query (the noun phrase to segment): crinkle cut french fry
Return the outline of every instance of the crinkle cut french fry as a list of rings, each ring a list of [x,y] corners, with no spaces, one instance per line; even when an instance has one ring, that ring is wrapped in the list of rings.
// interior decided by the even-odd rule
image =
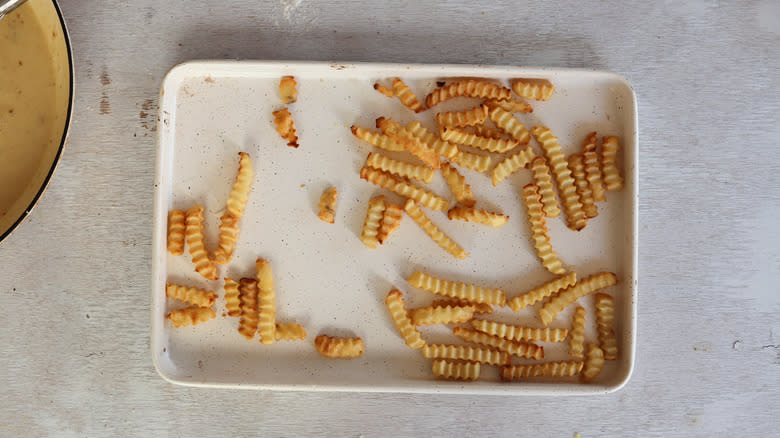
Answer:
[[[392,85],[395,93],[403,105],[415,112],[418,113],[426,109],[407,85],[399,78],[395,78]]]
[[[179,327],[199,324],[199,323],[207,321],[216,317],[216,313],[211,308],[197,307],[190,307],[182,309],[174,310],[167,315],[167,318],[172,322],[175,327]]]
[[[422,353],[425,358],[457,360],[464,360],[472,362],[484,363],[492,365],[501,365],[508,364],[510,359],[508,353],[487,348],[458,345],[429,344],[422,347]]]
[[[383,133],[394,139],[409,152],[417,157],[427,165],[433,169],[438,169],[440,165],[439,157],[435,150],[430,147],[419,138],[414,135],[395,121],[382,117],[376,118],[376,127],[382,130]]]
[[[293,76],[283,76],[280,82],[279,88],[280,90],[280,96],[283,103],[288,104],[296,102],[297,98],[298,92],[296,88],[297,84]]]
[[[203,218],[203,207],[198,205],[189,209],[186,214],[186,219],[185,234],[187,245],[197,272],[206,279],[213,280],[217,280],[216,268],[209,259],[203,240],[203,228],[202,224]]]
[[[304,340],[307,334],[303,326],[299,324],[295,323],[276,323],[274,335],[276,341],[285,340],[285,341]]]
[[[567,162],[562,152],[562,148],[558,143],[557,138],[552,133],[550,129],[544,126],[535,126],[532,131],[535,138],[545,152],[549,164],[555,177],[558,189],[566,216],[567,225],[570,229],[578,231],[586,226],[587,220],[576,190],[575,183]]]
[[[586,218],[592,218],[598,216],[598,209],[595,203],[592,190],[586,176],[584,164],[584,157],[580,154],[572,154],[567,159],[569,167],[572,173],[579,198]]]
[[[242,278],[239,282],[239,296],[241,303],[241,316],[240,318],[238,332],[247,339],[252,339],[257,331],[258,325],[258,283],[256,279]]]
[[[173,255],[182,255],[184,250],[185,215],[184,211],[174,209],[169,212],[169,221],[167,239],[167,250]]]
[[[617,345],[617,341],[614,329],[614,300],[610,295],[601,293],[595,294],[596,319],[599,343],[604,353],[605,360],[613,360],[617,359],[618,350]]]
[[[582,306],[577,306],[573,314],[572,318],[569,345],[569,355],[578,358],[583,358],[583,353],[585,338],[586,311]]]
[[[615,136],[604,136],[602,142],[602,161],[604,177],[604,182],[606,190],[612,191],[619,190],[623,187],[623,179],[616,164],[616,158],[619,146],[619,139]]]
[[[277,131],[284,140],[286,140],[289,147],[298,148],[298,136],[292,116],[287,108],[285,108],[273,112],[275,126]]]
[[[605,190],[603,183],[603,177],[600,165],[599,155],[597,151],[597,136],[596,132],[590,132],[584,141],[583,146],[583,154],[586,177],[593,193],[594,202],[601,202],[606,201]]]
[[[224,278],[224,285],[226,308],[228,316],[241,316],[241,305],[239,289],[239,284],[230,278]]]
[[[539,188],[539,192],[541,196],[540,200],[543,205],[542,209],[545,217],[554,218],[560,216],[560,211],[553,187],[550,170],[544,157],[538,156],[531,161],[531,169],[535,183]]]
[[[499,372],[502,380],[506,381],[537,377],[571,377],[580,373],[583,368],[583,361],[559,361],[555,362],[540,363],[528,365],[511,365],[500,367]]]
[[[460,174],[455,167],[446,162],[442,164],[441,172],[444,179],[459,204],[469,207],[474,206],[476,202],[472,191],[470,185],[466,182],[465,177]]]
[[[322,334],[316,337],[314,343],[317,351],[324,356],[334,358],[353,358],[362,356],[364,351],[364,345],[363,340],[359,337],[355,338],[333,337]]]
[[[362,229],[360,239],[366,246],[372,249],[375,249],[378,242],[378,235],[380,228],[380,223],[382,220],[385,209],[385,197],[381,195],[373,198],[369,201],[366,215]]]
[[[241,218],[248,200],[248,196],[252,186],[254,175],[254,171],[252,167],[252,161],[249,155],[244,152],[239,152],[239,166],[236,178],[234,182],[228,199],[226,203],[228,212],[236,218]]]
[[[470,153],[465,151],[459,150],[457,154],[451,158],[453,162],[461,166],[480,172],[485,172],[490,168],[492,161],[491,157],[488,155],[479,155]]]
[[[524,145],[529,143],[530,139],[530,133],[520,121],[509,112],[497,106],[490,110],[489,115],[490,118],[498,128],[505,132],[515,139],[519,144]]]
[[[546,100],[550,98],[554,91],[554,85],[549,80],[543,79],[517,79],[512,81],[511,85],[514,92],[520,96],[528,99],[541,100]]]
[[[509,100],[496,100],[492,99],[485,102],[490,109],[498,107],[510,113],[529,113],[533,112],[533,107],[527,102],[515,100],[507,99]]]
[[[564,274],[565,270],[557,254],[553,251],[542,209],[541,197],[539,194],[539,187],[533,184],[529,184],[523,187],[522,196],[528,213],[529,221],[532,233],[532,240],[538,256],[544,265],[551,273],[558,274]]]
[[[433,170],[428,167],[409,163],[393,159],[382,154],[370,152],[365,162],[366,166],[382,170],[403,178],[415,179],[422,182],[429,183],[432,181],[434,174]]]
[[[405,211],[410,218],[422,228],[424,232],[430,236],[433,241],[443,249],[458,259],[464,259],[468,257],[468,253],[456,243],[453,241],[427,218],[420,208],[412,199],[408,199],[404,207]]]
[[[503,131],[496,129],[483,125],[476,125],[473,127],[473,131],[477,136],[499,139],[506,139],[507,137]]]
[[[508,216],[471,207],[456,206],[448,211],[448,218],[451,220],[462,220],[468,222],[473,221],[478,223],[496,228],[500,227],[506,224],[509,218]]]
[[[538,311],[539,316],[545,326],[549,324],[555,317],[558,313],[578,299],[589,294],[613,285],[617,284],[617,277],[614,273],[608,272],[601,272],[580,280],[573,286],[561,291],[545,303]]]
[[[499,139],[488,137],[482,137],[472,133],[467,132],[461,129],[444,127],[441,132],[441,138],[449,142],[470,146],[490,152],[501,153],[507,152],[516,147],[518,143],[513,139]]]
[[[488,109],[486,105],[481,105],[470,109],[457,112],[436,113],[436,121],[440,127],[460,127],[478,125],[483,124],[487,118],[488,113]]]
[[[185,302],[200,307],[210,307],[217,300],[217,294],[208,290],[174,284],[172,283],[166,283],[166,296],[170,298]]]
[[[479,319],[472,319],[470,322],[473,328],[488,335],[497,336],[508,340],[517,341],[561,342],[568,336],[568,329],[552,328],[537,328],[507,324],[494,321]]]
[[[493,170],[491,175],[492,177],[492,184],[495,186],[509,176],[521,168],[526,167],[535,156],[534,152],[530,146],[528,146],[499,163]]]
[[[432,306],[427,307],[412,309],[410,313],[411,318],[415,326],[424,325],[455,323],[465,322],[473,318],[475,311],[475,305],[453,306]]]
[[[274,286],[273,276],[271,267],[268,261],[262,258],[257,258],[256,263],[258,294],[258,309],[259,315],[258,328],[258,332],[260,336],[260,342],[264,344],[272,344],[275,340],[275,320],[276,310]]]
[[[390,137],[381,133],[376,132],[354,125],[350,129],[354,136],[384,150],[396,152],[405,151],[405,148]]]
[[[397,178],[386,172],[376,169],[363,166],[360,172],[360,177],[365,180],[380,187],[390,190],[399,195],[413,200],[431,209],[443,211],[447,209],[450,202],[424,189],[417,187]]]
[[[395,94],[393,90],[389,89],[383,85],[379,84],[380,83],[375,83],[374,85],[374,89],[387,97],[392,98]]]
[[[319,209],[318,218],[323,221],[331,224],[335,222],[335,211],[337,203],[338,191],[335,187],[331,187],[322,193],[318,207]]]
[[[493,312],[493,308],[490,304],[484,303],[473,303],[465,300],[455,299],[442,299],[438,300],[434,300],[430,305],[434,307],[453,306],[459,307],[468,306],[473,306],[475,309],[474,314],[489,314]]]
[[[604,364],[605,359],[603,350],[594,344],[588,344],[584,365],[581,376],[584,381],[593,379],[599,375]]]
[[[238,219],[228,212],[226,212],[220,217],[219,236],[218,247],[214,252],[212,262],[218,264],[226,264],[231,260],[238,237],[239,228],[238,225]]]
[[[399,228],[402,220],[404,211],[402,207],[394,204],[386,203],[386,207],[382,215],[380,226],[377,236],[377,239],[380,244],[383,244],[395,230]]]
[[[544,358],[544,351],[543,347],[532,343],[511,341],[500,337],[461,327],[454,327],[453,334],[465,341],[489,346],[516,356],[526,358],[539,360]]]
[[[434,294],[476,303],[484,303],[501,306],[505,305],[505,293],[502,289],[491,288],[460,282],[451,281],[435,277],[427,274],[421,271],[417,271],[409,277],[408,282],[411,286]]]
[[[440,360],[434,360],[432,366],[432,370],[435,376],[453,380],[477,380],[480,375],[480,363],[476,362],[453,362],[442,359]]]
[[[426,105],[430,108],[440,103],[455,97],[466,97],[483,98],[503,100],[511,98],[511,90],[507,88],[485,81],[471,79],[455,82],[445,85],[434,90],[426,96]]]
[[[414,349],[422,348],[426,343],[422,338],[419,331],[414,327],[406,309],[402,293],[395,288],[387,294],[385,302],[395,326],[407,345]]]
[[[441,139],[438,135],[428,131],[417,121],[416,121],[409,124],[405,127],[406,131],[413,135],[436,152],[439,156],[450,159],[455,156],[458,152],[457,146]]]
[[[573,271],[563,276],[557,278],[516,297],[509,300],[508,305],[513,311],[518,312],[524,308],[544,299],[559,291],[575,284],[577,278],[576,273]]]

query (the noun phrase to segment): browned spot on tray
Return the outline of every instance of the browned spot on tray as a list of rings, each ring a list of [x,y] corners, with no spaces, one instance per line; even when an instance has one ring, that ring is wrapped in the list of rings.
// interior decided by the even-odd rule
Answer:
[[[208,75],[204,78],[204,82],[211,83],[215,83],[215,79],[213,78],[209,75]]]
[[[147,111],[155,109],[155,105],[153,100],[151,99],[146,99],[141,105],[141,107],[142,109]]]
[[[110,114],[111,110],[110,102],[107,93],[104,92],[101,97],[101,99],[99,109],[100,114]]]
[[[107,71],[105,70],[101,73],[100,77],[100,81],[103,86],[107,86],[111,84],[111,80],[109,75]]]

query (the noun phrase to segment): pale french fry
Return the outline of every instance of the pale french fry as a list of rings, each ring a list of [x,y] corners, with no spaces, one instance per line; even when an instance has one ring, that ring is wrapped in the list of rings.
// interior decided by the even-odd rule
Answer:
[[[613,191],[620,190],[623,186],[623,179],[616,164],[616,158],[619,147],[619,140],[617,136],[604,136],[602,142],[602,165],[604,177],[604,183],[606,190]]]
[[[477,380],[480,375],[480,363],[476,362],[453,362],[442,359],[438,360],[434,360],[432,366],[432,370],[435,376],[453,380]]]
[[[430,147],[417,137],[396,122],[380,116],[376,121],[376,127],[382,130],[382,132],[392,138],[398,143],[402,145],[405,149],[425,163],[425,164],[433,169],[437,169],[441,166],[438,154]]]
[[[434,174],[433,170],[427,166],[416,165],[393,159],[382,154],[370,152],[367,158],[365,165],[376,169],[382,170],[403,178],[415,179],[422,182],[429,183],[432,181]]]
[[[488,109],[486,105],[481,105],[471,109],[457,112],[436,113],[436,121],[440,127],[460,127],[478,125],[483,124],[487,118],[488,114]]]
[[[491,157],[488,155],[479,155],[470,153],[465,151],[459,150],[456,155],[451,158],[453,162],[461,166],[480,172],[485,172],[490,168],[492,161]]]
[[[258,325],[258,283],[256,279],[242,278],[239,282],[239,296],[241,304],[240,307],[241,311],[238,332],[247,339],[252,339],[257,331]]]
[[[167,250],[173,255],[182,255],[184,251],[185,229],[185,214],[183,210],[170,210],[167,238]]]
[[[375,249],[378,242],[378,235],[380,228],[380,223],[382,220],[385,209],[385,199],[382,195],[373,198],[369,201],[366,215],[362,229],[360,239],[364,244],[366,246],[372,249]]]
[[[523,187],[522,196],[527,209],[532,235],[532,240],[538,256],[544,265],[551,273],[560,275],[566,272],[556,254],[552,249],[548,232],[542,209],[541,197],[539,193],[539,187],[533,184],[529,184]]]
[[[543,79],[516,79],[511,82],[512,90],[518,95],[527,99],[542,100],[546,100],[550,98],[554,91],[554,85],[549,80]]]
[[[471,207],[456,206],[449,210],[447,214],[450,220],[462,220],[468,222],[474,221],[478,223],[496,228],[500,227],[506,224],[509,218],[508,216]]]
[[[444,127],[441,132],[441,137],[446,141],[463,145],[471,146],[476,148],[490,152],[501,153],[508,152],[517,146],[517,141],[510,139],[500,139],[488,137],[482,137],[472,133],[467,132],[461,129]]]
[[[252,161],[249,155],[244,152],[239,152],[239,166],[236,178],[234,182],[226,204],[228,212],[236,218],[241,218],[248,200],[248,196],[252,186],[254,175],[254,171],[252,167]]]
[[[168,313],[167,318],[173,323],[174,327],[178,327],[194,325],[207,321],[216,317],[215,311],[209,308],[199,307],[187,307],[189,308],[179,309]]]
[[[617,359],[618,350],[616,337],[614,329],[614,300],[610,295],[602,293],[595,294],[596,320],[600,350],[602,348],[605,360],[613,360]]]
[[[503,131],[508,134],[521,145],[527,145],[530,141],[530,133],[520,121],[509,112],[498,106],[496,106],[489,111],[489,116],[496,126]]]
[[[387,203],[381,219],[380,226],[377,236],[377,239],[380,244],[383,244],[395,230],[399,228],[403,217],[403,207],[391,203]]]
[[[287,108],[283,108],[272,113],[274,117],[274,121],[277,131],[284,140],[286,140],[289,147],[298,148],[298,138],[294,123],[292,116]]]
[[[487,348],[458,345],[429,344],[422,347],[422,353],[425,358],[459,360],[464,360],[472,362],[484,363],[492,365],[501,365],[508,364],[510,359],[508,353]]]
[[[468,253],[433,224],[425,215],[417,204],[412,199],[408,199],[404,207],[405,211],[413,221],[421,227],[425,233],[429,235],[433,241],[443,249],[458,259],[464,259],[468,257]]]
[[[207,251],[205,249],[203,239],[203,228],[202,224],[203,218],[203,207],[198,205],[189,209],[186,214],[186,220],[185,235],[191,258],[197,272],[206,279],[213,280],[217,280],[216,268],[209,259]]]
[[[334,358],[354,358],[362,356],[364,352],[364,341],[359,337],[355,338],[333,337],[322,334],[316,337],[314,343],[317,351],[324,356]]]
[[[570,229],[578,231],[586,226],[587,219],[575,187],[574,181],[561,147],[549,128],[542,126],[535,126],[532,131],[533,135],[544,151],[550,166],[555,177],[558,189],[566,216],[567,225]]]
[[[335,221],[335,211],[337,204],[338,190],[334,187],[330,187],[322,193],[318,206],[319,210],[318,217],[322,221],[333,224]]]
[[[535,328],[501,323],[494,321],[478,319],[472,319],[470,322],[473,328],[488,335],[497,336],[508,340],[519,341],[562,342],[568,336],[568,329],[550,328]]]
[[[543,206],[542,210],[545,217],[554,218],[560,216],[560,211],[553,187],[550,170],[544,157],[538,156],[531,161],[531,169],[535,183],[539,188],[539,192],[541,196],[541,202]]]
[[[284,341],[304,340],[307,334],[303,326],[299,324],[295,323],[276,323],[275,328],[274,336],[276,341],[286,340]]]
[[[590,132],[584,141],[583,146],[583,155],[586,177],[593,193],[594,202],[601,202],[606,201],[605,190],[603,184],[603,178],[600,164],[599,155],[597,151],[597,136],[596,132]]]
[[[568,164],[575,182],[575,186],[586,218],[595,218],[598,214],[598,209],[594,201],[592,190],[586,176],[584,164],[584,157],[580,154],[573,154],[568,157]]]
[[[239,289],[239,284],[233,280],[226,277],[224,280],[224,285],[226,308],[228,316],[241,316],[241,305]]]
[[[441,172],[448,186],[459,204],[469,207],[474,206],[476,202],[472,191],[470,185],[466,182],[465,177],[460,174],[455,167],[446,162],[442,164]]]
[[[530,145],[502,161],[494,168],[491,175],[492,179],[492,184],[495,186],[509,176],[521,168],[526,166],[536,157]]]
[[[379,133],[353,125],[350,129],[354,136],[384,150],[396,152],[405,151],[404,147],[393,139],[386,135]]]
[[[403,105],[417,113],[418,113],[426,109],[407,85],[399,78],[395,78],[392,85],[395,93]]]
[[[584,365],[581,376],[583,381],[591,380],[599,375],[604,364],[605,359],[603,350],[594,344],[588,344]]]
[[[386,172],[376,169],[363,166],[360,172],[360,177],[365,180],[380,187],[387,189],[401,196],[409,198],[431,209],[436,210],[445,211],[449,205],[448,201],[424,189],[416,187],[397,178]]]
[[[258,294],[258,309],[259,315],[258,328],[258,332],[260,336],[260,342],[264,344],[272,344],[275,340],[275,320],[276,310],[273,275],[271,267],[268,261],[262,258],[257,258],[256,263]]]
[[[231,260],[238,237],[239,228],[238,225],[238,219],[227,211],[220,217],[219,236],[218,247],[214,252],[212,259],[212,262],[218,264],[226,264]]]
[[[374,85],[374,89],[387,97],[392,98],[393,98],[395,94],[393,90],[389,89],[383,85],[379,84],[380,83],[375,83]]]
[[[509,99],[507,100],[496,100],[492,99],[485,102],[488,106],[490,110],[491,109],[498,107],[508,112],[513,113],[529,113],[533,112],[533,107],[527,102]]]
[[[296,88],[297,84],[293,76],[283,76],[280,82],[279,88],[280,90],[280,96],[283,103],[288,104],[296,102],[297,98],[298,92]]]
[[[569,345],[569,353],[572,357],[581,358],[583,357],[583,353],[585,338],[586,311],[582,306],[577,306],[573,314],[572,318]]]
[[[507,137],[503,131],[496,129],[483,125],[475,125],[473,128],[474,133],[479,136],[484,137],[499,139],[506,139]]]
[[[580,280],[574,285],[566,289],[561,291],[544,304],[538,311],[539,316],[542,322],[546,327],[555,317],[558,313],[578,299],[589,294],[613,285],[617,284],[617,277],[614,273],[606,272],[601,272]]]
[[[455,306],[459,307],[466,306],[473,306],[475,309],[474,314],[489,314],[493,312],[493,308],[490,304],[484,303],[473,303],[465,300],[455,299],[443,299],[439,300],[434,300],[430,305],[434,307]]]
[[[438,88],[431,92],[426,98],[426,105],[430,108],[440,103],[455,97],[467,97],[482,98],[504,100],[511,98],[511,90],[507,88],[489,82],[478,80],[470,79],[451,83]]]
[[[421,125],[420,122],[415,121],[409,124],[405,127],[406,131],[410,133],[432,149],[440,156],[448,159],[454,157],[458,152],[457,146],[441,139],[437,134],[430,132]]]
[[[516,312],[539,301],[541,301],[559,291],[575,284],[577,278],[576,273],[572,271],[564,276],[557,278],[516,297],[509,300],[508,304],[511,309]]]
[[[579,374],[582,370],[584,365],[582,361],[559,361],[555,362],[540,363],[528,365],[511,365],[500,367],[499,372],[502,380],[507,381],[538,377],[571,377]]]
[[[465,341],[489,346],[516,356],[526,358],[539,360],[544,358],[544,348],[534,343],[512,341],[498,336],[489,335],[482,332],[461,327],[454,327],[453,334]]]
[[[174,284],[172,283],[166,283],[166,296],[170,298],[185,302],[200,307],[210,307],[217,300],[217,294],[208,290]]]
[[[465,322],[473,318],[475,311],[475,306],[471,305],[466,305],[462,306],[430,306],[422,308],[410,309],[410,316],[415,326],[424,325],[444,324]]]
[[[392,319],[398,331],[408,346],[414,349],[422,348],[426,344],[417,330],[412,323],[405,307],[402,293],[394,288],[387,294],[385,302]]]
[[[417,271],[409,277],[408,282],[413,287],[427,291],[437,295],[464,300],[475,303],[484,303],[501,306],[504,306],[506,301],[505,292],[501,289],[478,286],[461,282],[450,281],[432,276],[421,271]]]

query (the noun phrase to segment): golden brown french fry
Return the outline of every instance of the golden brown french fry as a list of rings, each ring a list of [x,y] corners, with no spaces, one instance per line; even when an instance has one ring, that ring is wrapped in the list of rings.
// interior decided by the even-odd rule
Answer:
[[[571,377],[580,373],[583,368],[583,361],[559,361],[555,362],[540,363],[528,365],[511,365],[500,367],[499,372],[502,380],[507,381],[538,377]]]
[[[476,209],[472,207],[456,206],[448,211],[448,218],[451,220],[462,220],[468,222],[474,221],[478,223],[496,228],[500,227],[507,223],[509,217],[504,215],[480,209]]]
[[[484,303],[473,303],[465,300],[455,299],[441,299],[435,300],[431,303],[431,306],[435,307],[456,306],[454,307],[473,306],[475,309],[474,314],[489,314],[493,312],[493,308],[490,304]]]
[[[507,139],[507,135],[503,131],[496,129],[483,125],[474,125],[473,130],[474,134],[479,135],[477,136],[499,139]]]
[[[179,309],[168,313],[167,318],[173,323],[174,327],[179,327],[199,324],[199,323],[207,321],[216,317],[216,313],[211,308],[197,307],[187,307],[189,308]]]
[[[399,78],[395,78],[393,81],[393,88],[396,94],[403,105],[417,113],[418,113],[426,109],[407,85]]]
[[[461,327],[454,327],[453,334],[465,341],[489,346],[516,356],[526,358],[539,360],[544,358],[544,349],[539,345],[527,342],[518,342],[491,335],[481,332]]]
[[[604,359],[609,360],[613,360],[617,359],[618,350],[617,345],[617,341],[614,329],[614,300],[610,295],[602,293],[595,294],[596,319],[599,343],[604,355]]]
[[[510,139],[499,139],[488,137],[482,137],[472,133],[467,132],[461,129],[444,127],[441,132],[441,137],[446,141],[463,145],[471,146],[476,148],[490,152],[502,153],[510,151],[518,145],[517,141]]]
[[[330,187],[322,193],[318,206],[319,210],[318,217],[322,221],[333,224],[335,221],[335,211],[337,204],[338,190],[334,187]]]
[[[233,280],[226,277],[224,280],[224,285],[226,308],[228,316],[241,316],[241,305],[239,289],[239,284]]]
[[[363,166],[360,172],[360,177],[365,180],[380,187],[393,191],[399,195],[413,200],[431,209],[445,211],[449,205],[448,201],[424,189],[419,188],[395,177],[388,173],[380,170]]]
[[[403,207],[389,203],[385,203],[386,206],[381,219],[380,226],[377,236],[377,239],[380,244],[383,244],[395,230],[399,228],[403,217]]]
[[[433,169],[438,169],[440,166],[439,154],[420,139],[407,130],[395,121],[382,117],[376,118],[376,127],[382,130],[382,132],[392,138],[398,143],[402,145],[405,149],[425,163],[425,164]]]
[[[520,96],[529,99],[542,100],[546,100],[550,98],[554,91],[554,85],[549,80],[543,79],[518,79],[511,81],[512,90]]]
[[[283,76],[280,82],[279,89],[280,87],[280,96],[283,103],[288,104],[296,102],[298,92],[296,88],[297,84],[293,76]]]
[[[572,154],[567,159],[569,167],[572,173],[579,198],[586,218],[592,218],[598,216],[598,209],[594,202],[592,190],[589,183],[586,178],[584,163],[584,157],[580,154]]]
[[[457,146],[441,139],[438,135],[428,131],[418,122],[416,121],[409,124],[405,127],[405,130],[421,141],[433,150],[440,156],[446,158],[451,158],[457,154],[458,150]]]
[[[397,160],[391,158],[381,154],[371,152],[367,157],[365,165],[377,169],[393,174],[399,177],[413,179],[427,183],[431,182],[435,172],[430,168],[425,166],[417,165]]]
[[[612,191],[619,190],[623,187],[623,179],[616,164],[616,158],[619,147],[619,140],[617,136],[604,136],[602,142],[602,164],[604,176],[604,182],[606,190]]]
[[[241,316],[240,318],[238,332],[247,339],[252,339],[257,331],[258,325],[258,283],[256,279],[242,278],[239,282],[239,296],[241,304]]]
[[[226,203],[228,212],[233,216],[241,219],[248,200],[248,196],[252,186],[254,175],[254,171],[252,167],[252,161],[249,155],[245,152],[239,152],[239,166],[237,175]]]
[[[539,301],[541,301],[559,291],[575,284],[577,278],[576,273],[572,271],[564,276],[557,278],[516,297],[509,300],[508,304],[511,309],[516,312]]]
[[[538,156],[531,161],[531,169],[535,183],[539,188],[539,192],[541,196],[540,200],[543,205],[542,211],[545,217],[553,218],[560,216],[560,211],[553,187],[550,170],[544,157]]]
[[[525,145],[530,142],[530,133],[520,121],[509,112],[497,106],[490,110],[489,115],[490,118],[497,127],[508,134],[520,144]]]
[[[507,88],[485,81],[470,79],[451,83],[438,88],[431,92],[426,98],[426,105],[430,108],[440,103],[455,97],[468,97],[504,100],[511,98],[511,90]]]
[[[491,157],[488,155],[479,155],[470,153],[465,151],[459,150],[457,154],[451,158],[453,162],[461,166],[480,172],[484,172],[488,170],[491,165],[492,161]]]
[[[492,365],[501,365],[508,364],[510,360],[508,353],[487,348],[458,345],[429,344],[422,347],[422,353],[425,358],[457,360],[464,360],[472,362],[484,363]]]
[[[443,249],[458,259],[463,259],[468,257],[468,253],[433,224],[425,215],[417,204],[412,199],[408,199],[404,207],[405,211],[410,218],[422,228],[424,232],[430,236],[433,241]]]
[[[173,255],[182,255],[184,250],[185,230],[185,215],[184,211],[175,209],[170,211],[169,216],[169,221],[167,237],[167,250]]]
[[[264,344],[272,344],[275,340],[275,320],[276,310],[274,284],[272,270],[268,261],[262,258],[257,258],[256,263],[258,294],[258,310],[259,314],[258,327],[258,332],[260,336],[260,342]]]
[[[238,237],[239,228],[238,225],[238,219],[228,212],[226,212],[220,217],[219,236],[218,247],[214,252],[213,256],[211,259],[214,264],[227,264],[232,257]]]
[[[586,311],[582,306],[577,306],[572,317],[569,345],[569,355],[578,358],[582,358],[583,355],[585,336]]]
[[[437,295],[464,300],[474,303],[484,303],[502,306],[505,304],[505,292],[501,289],[478,286],[461,282],[457,282],[438,278],[420,271],[417,271],[409,277],[408,282],[411,286],[430,292]]]
[[[473,195],[470,185],[466,182],[465,177],[460,174],[455,167],[446,162],[442,164],[441,172],[448,186],[459,204],[469,207],[474,206],[476,202]]]
[[[375,249],[378,242],[378,234],[380,229],[380,225],[385,209],[385,197],[380,195],[371,199],[369,202],[365,219],[362,229],[360,239],[366,246],[372,249]]]
[[[383,85],[379,84],[380,83],[375,83],[374,85],[374,89],[387,97],[392,98],[395,94],[393,90],[389,89]]]
[[[432,370],[435,376],[453,380],[477,380],[480,375],[480,363],[476,362],[453,362],[443,359],[438,360],[434,360],[432,366]]]
[[[526,167],[535,157],[532,147],[528,146],[499,163],[492,171],[492,183],[495,187],[499,183],[522,167]]]
[[[275,328],[274,336],[276,341],[285,340],[285,341],[304,340],[307,334],[303,326],[299,324],[295,323],[276,323]]]
[[[603,180],[599,157],[597,150],[597,136],[596,132],[591,132],[584,141],[583,146],[583,154],[586,177],[593,193],[594,202],[601,202],[606,201],[605,190],[603,184]]]
[[[394,324],[407,345],[415,350],[421,348],[426,344],[412,322],[405,307],[402,293],[395,288],[387,294],[385,302]]]
[[[425,325],[456,323],[465,322],[473,318],[476,309],[474,305],[452,306],[430,306],[422,308],[410,309],[410,315],[414,326]]]
[[[333,337],[322,334],[316,337],[314,343],[317,351],[324,356],[334,358],[353,358],[362,356],[364,352],[364,345],[363,341],[360,337],[354,338]]]
[[[286,140],[289,147],[298,148],[298,138],[293,119],[288,109],[286,108],[272,112],[277,131],[284,140]]]
[[[538,256],[544,265],[550,272],[560,275],[566,273],[557,255],[552,249],[548,232],[542,209],[541,197],[539,193],[539,187],[534,184],[529,184],[523,187],[522,195],[528,213],[532,234],[532,240]]]
[[[389,136],[353,125],[350,129],[354,136],[384,150],[396,152],[405,151],[404,147]]]
[[[581,376],[584,381],[592,380],[599,375],[604,364],[605,359],[603,350],[594,344],[588,344],[584,365]]]
[[[488,109],[486,105],[481,105],[471,109],[457,112],[436,113],[436,121],[440,127],[458,127],[478,125],[483,124],[487,118],[488,113]]]
[[[614,273],[606,272],[601,272],[580,280],[574,285],[560,292],[544,304],[538,311],[539,316],[545,326],[549,324],[555,317],[558,313],[578,299],[589,294],[613,285],[617,284],[617,277]]]
[[[494,321],[479,319],[472,319],[470,322],[475,329],[486,334],[503,338],[508,340],[517,341],[561,342],[568,336],[568,329],[550,328],[535,328],[501,323]]]
[[[532,131],[534,136],[543,149],[556,180],[557,185],[566,216],[567,226],[573,230],[578,231],[586,226],[587,219],[575,187],[574,180],[571,175],[571,171],[556,138],[552,133],[550,129],[544,126],[535,126]]]
[[[533,112],[533,107],[528,102],[509,99],[507,100],[494,100],[492,99],[485,102],[490,109],[497,107],[501,108],[505,111],[512,113],[529,113]]]
[[[166,283],[166,296],[170,298],[185,302],[200,307],[209,307],[214,304],[217,298],[217,294],[208,290],[174,284],[172,283]]]
[[[213,280],[217,280],[216,268],[209,259],[203,240],[203,207],[198,204],[187,211],[185,220],[186,224],[185,230],[185,234],[187,245],[197,272],[206,279]]]

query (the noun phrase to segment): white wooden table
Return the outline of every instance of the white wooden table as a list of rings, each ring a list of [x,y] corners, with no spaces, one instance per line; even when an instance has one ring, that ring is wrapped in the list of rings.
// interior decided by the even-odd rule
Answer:
[[[750,2],[681,1],[620,3],[585,1],[568,10],[561,2],[425,2],[413,3],[288,0],[257,2],[61,1],[70,30],[76,60],[77,92],[70,140],[52,184],[29,219],[0,246],[0,335],[4,339],[0,361],[0,436],[310,436],[574,436],[777,436],[780,422],[780,180],[778,114],[780,110],[780,3],[774,0]],[[589,398],[526,398],[208,390],[172,386],[157,376],[149,354],[150,252],[157,92],[164,73],[179,61],[207,58],[282,59],[538,65],[606,69],[625,74],[634,84],[640,105],[640,289],[637,366],[631,382],[616,394]]]

